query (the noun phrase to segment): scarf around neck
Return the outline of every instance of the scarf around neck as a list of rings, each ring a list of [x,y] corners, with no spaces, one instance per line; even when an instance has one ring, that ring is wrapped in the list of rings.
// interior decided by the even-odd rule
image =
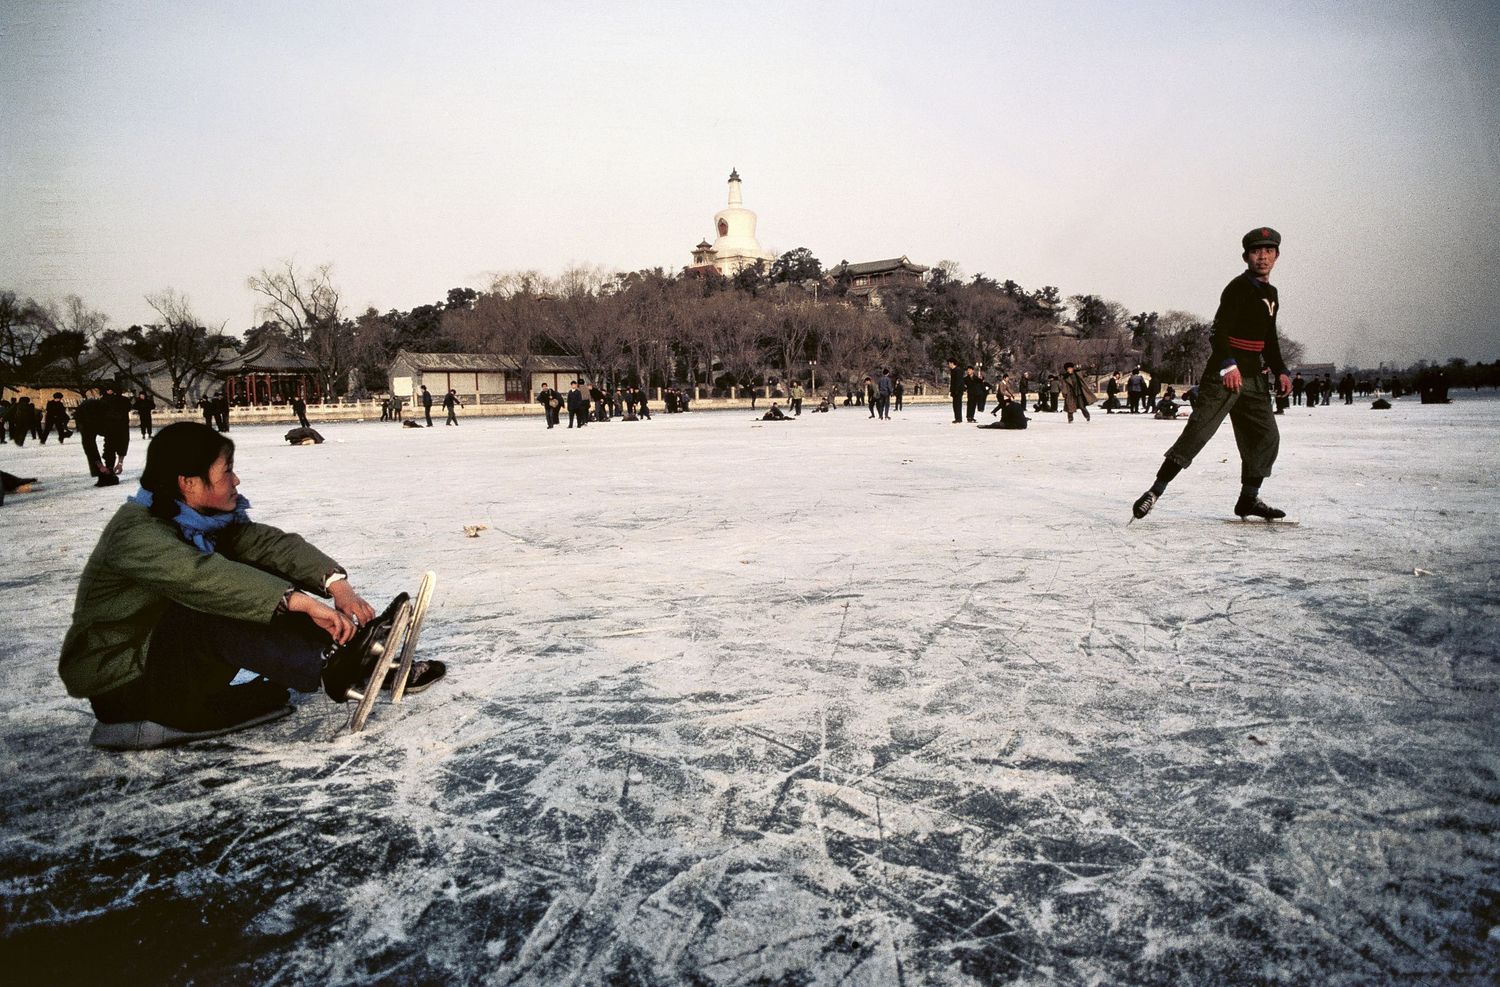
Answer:
[[[217,537],[223,529],[234,523],[249,523],[248,510],[251,503],[242,495],[237,495],[237,503],[234,512],[218,514],[201,514],[181,501],[177,502],[178,514],[172,519],[185,539],[205,554],[213,554]],[[150,491],[140,488],[129,500],[148,509],[152,506],[153,497]]]

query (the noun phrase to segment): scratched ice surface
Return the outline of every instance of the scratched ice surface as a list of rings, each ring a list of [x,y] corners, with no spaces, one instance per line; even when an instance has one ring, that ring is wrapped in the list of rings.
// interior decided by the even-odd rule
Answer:
[[[90,749],[88,705],[65,696],[53,669],[82,561],[143,461],[137,449],[120,489],[90,488],[77,444],[0,450],[0,467],[51,481],[0,510],[0,961],[13,983],[988,984],[1488,983],[1500,967],[1500,560],[1500,398],[1463,394],[1448,407],[1294,409],[1283,421],[1283,456],[1264,494],[1303,522],[1298,530],[1223,524],[1236,491],[1237,458],[1226,430],[1143,523],[1124,523],[1178,425],[1116,415],[1070,426],[1046,416],[1025,433],[979,432],[930,405],[875,423],[857,408],[764,427],[737,411],[547,432],[538,420],[465,420],[459,429],[327,424],[325,446],[288,448],[276,428],[236,428],[242,484],[260,520],[301,531],[348,566],[358,587],[379,604],[433,567],[442,575],[420,650],[452,665],[449,681],[399,707],[380,705],[364,735],[342,734],[346,710],[312,694],[276,725],[186,749],[119,755]]]

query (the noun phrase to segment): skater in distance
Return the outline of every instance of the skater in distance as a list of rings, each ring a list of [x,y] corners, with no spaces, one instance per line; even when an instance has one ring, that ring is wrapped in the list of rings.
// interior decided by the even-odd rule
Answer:
[[[233,441],[206,425],[186,421],[162,428],[149,445],[139,491],[122,504],[104,529],[80,579],[71,625],[63,642],[58,671],[70,695],[89,699],[98,721],[90,741],[114,750],[160,747],[233,731],[287,714],[288,688],[308,693],[322,685],[333,700],[344,702],[352,685],[373,672],[405,593],[379,617],[351,584],[343,567],[299,536],[249,520],[249,502],[237,493]],[[441,662],[425,662],[414,667],[408,691],[419,691],[444,676]],[[233,684],[243,669],[257,676],[245,684]]]
[[[1271,475],[1279,448],[1279,433],[1272,409],[1267,369],[1273,374],[1278,394],[1288,395],[1292,385],[1281,354],[1276,325],[1279,303],[1277,289],[1270,284],[1270,274],[1279,257],[1280,234],[1267,226],[1252,230],[1242,238],[1243,258],[1248,268],[1224,288],[1213,324],[1211,351],[1191,414],[1177,441],[1170,447],[1151,487],[1135,501],[1131,510],[1136,520],[1149,514],[1178,472],[1188,467],[1228,416],[1241,457],[1241,490],[1232,512],[1242,519],[1253,516],[1270,521],[1285,517],[1285,512],[1267,505],[1259,496],[1262,481]]]

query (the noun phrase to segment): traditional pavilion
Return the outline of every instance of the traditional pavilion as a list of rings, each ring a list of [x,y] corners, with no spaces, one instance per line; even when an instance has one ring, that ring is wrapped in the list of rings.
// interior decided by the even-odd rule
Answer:
[[[724,276],[732,277],[743,269],[762,261],[768,264],[775,260],[775,256],[761,248],[756,237],[757,214],[743,206],[741,180],[736,170],[732,170],[728,183],[728,205],[715,214],[713,222],[717,237],[711,245],[705,238],[694,250],[691,270],[703,270],[712,267]]]
[[[214,372],[222,379],[225,394],[231,404],[252,406],[286,404],[296,396],[310,402],[320,402],[323,397],[316,365],[310,358],[295,351],[280,339],[270,338],[260,345],[227,361]]]

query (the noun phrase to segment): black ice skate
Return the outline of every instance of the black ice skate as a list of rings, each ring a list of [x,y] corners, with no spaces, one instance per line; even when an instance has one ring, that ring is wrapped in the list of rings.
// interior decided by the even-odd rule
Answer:
[[[326,693],[336,702],[346,702],[351,688],[368,677],[375,664],[384,654],[399,611],[408,599],[407,593],[401,593],[391,603],[384,612],[358,629],[348,642],[335,648],[325,664],[322,677]]]
[[[1150,513],[1159,497],[1153,491],[1148,490],[1139,497],[1132,505],[1133,519],[1142,519]]]
[[[1268,505],[1257,497],[1249,497],[1241,495],[1235,505],[1233,513],[1243,521],[1253,516],[1269,522],[1286,518],[1286,512]]]

